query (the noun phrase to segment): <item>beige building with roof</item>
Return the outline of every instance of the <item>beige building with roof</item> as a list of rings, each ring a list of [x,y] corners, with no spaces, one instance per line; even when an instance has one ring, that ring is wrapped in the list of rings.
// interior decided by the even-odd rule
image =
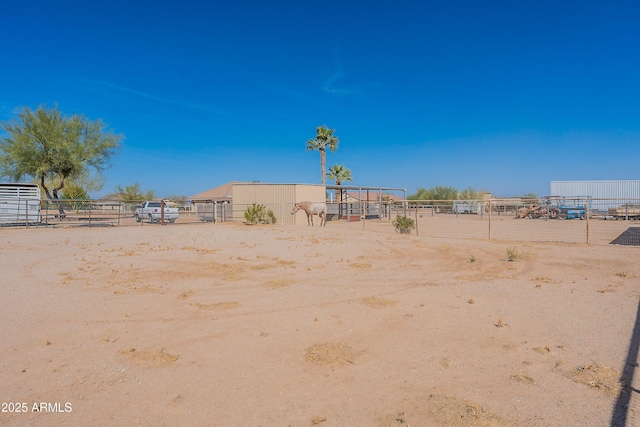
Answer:
[[[244,211],[253,204],[263,204],[274,213],[278,224],[308,224],[304,212],[299,212],[294,215],[290,213],[294,203],[303,201],[320,202],[326,202],[326,186],[313,184],[280,184],[256,182],[230,182],[189,197],[196,215],[202,221],[244,221]]]

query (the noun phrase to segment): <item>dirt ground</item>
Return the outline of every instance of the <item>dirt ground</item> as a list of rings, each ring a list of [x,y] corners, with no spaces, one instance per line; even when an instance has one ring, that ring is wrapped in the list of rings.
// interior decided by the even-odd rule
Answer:
[[[639,384],[633,380],[640,332],[635,330],[640,292],[640,248],[627,246],[507,242],[482,239],[449,239],[397,234],[389,223],[371,223],[363,231],[345,223],[329,223],[327,227],[221,224],[0,230],[1,253],[0,416],[0,425],[131,426],[506,426],[640,426]]]

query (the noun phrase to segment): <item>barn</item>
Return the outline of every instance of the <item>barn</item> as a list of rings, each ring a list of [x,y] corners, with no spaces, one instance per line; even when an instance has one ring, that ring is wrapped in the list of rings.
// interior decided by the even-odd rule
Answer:
[[[194,212],[201,221],[244,221],[244,211],[254,203],[264,205],[274,213],[278,224],[307,224],[306,215],[302,211],[294,215],[290,213],[294,203],[303,201],[320,202],[326,202],[326,186],[314,184],[285,184],[254,182],[230,182],[189,197],[193,207]]]

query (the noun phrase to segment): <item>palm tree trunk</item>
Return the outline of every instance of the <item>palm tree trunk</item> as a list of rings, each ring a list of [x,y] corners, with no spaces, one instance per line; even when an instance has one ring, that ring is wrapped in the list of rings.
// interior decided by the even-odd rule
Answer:
[[[326,163],[326,154],[325,149],[321,148],[319,149],[321,161],[321,181],[322,185],[326,185],[326,169],[325,171]]]

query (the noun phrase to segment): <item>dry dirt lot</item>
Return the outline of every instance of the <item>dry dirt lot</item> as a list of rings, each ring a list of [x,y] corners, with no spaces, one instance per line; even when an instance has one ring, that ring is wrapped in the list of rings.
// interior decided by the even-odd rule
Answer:
[[[635,329],[640,291],[640,248],[606,245],[496,242],[479,239],[449,239],[395,234],[390,224],[370,222],[365,231],[344,223],[331,223],[326,227],[215,224],[105,228],[0,229],[1,254],[0,307],[2,315],[0,366],[1,425],[128,426],[522,426],[640,426],[637,380],[633,381],[640,332]]]

